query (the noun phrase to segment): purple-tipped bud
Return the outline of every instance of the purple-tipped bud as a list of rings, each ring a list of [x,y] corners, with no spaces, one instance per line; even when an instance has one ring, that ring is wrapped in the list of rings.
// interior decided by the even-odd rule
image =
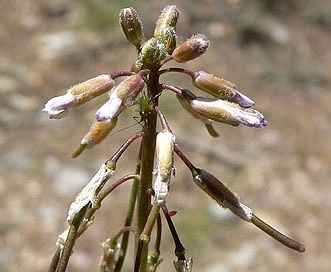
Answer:
[[[173,51],[172,56],[176,61],[180,63],[189,61],[194,59],[198,57],[204,53],[207,49],[209,46],[209,41],[205,35],[199,34],[195,34],[197,35],[193,35],[190,39],[186,40],[183,44],[180,45]]]
[[[124,80],[112,90],[109,100],[96,112],[96,117],[98,121],[103,121],[108,119],[112,119],[116,117],[126,108],[136,103],[136,98],[140,91],[144,88],[146,84],[142,78],[139,74],[136,74],[131,76]]]
[[[157,39],[161,39],[164,28],[165,29],[169,27],[173,27],[175,29],[179,15],[179,11],[175,5],[168,5],[163,9],[159,18],[156,25],[154,32],[154,37]]]
[[[238,196],[230,190],[227,186],[214,176],[203,169],[196,168],[192,173],[194,182],[204,191],[220,205],[225,208],[229,209],[235,214],[245,220],[251,222],[253,213],[249,208],[239,202]]]
[[[253,109],[248,109],[242,108],[237,104],[227,101],[217,99],[207,98],[201,98],[199,97],[190,101],[190,104],[193,110],[204,117],[213,121],[225,123],[236,126],[242,124],[251,127],[265,127],[267,123],[261,113]]]
[[[197,71],[192,78],[193,83],[196,87],[218,98],[231,101],[231,102],[238,103],[242,107],[246,107],[244,108],[250,107],[256,103],[238,91],[235,84],[229,81],[222,78],[219,78],[211,74],[207,73],[203,71]]]
[[[45,105],[43,111],[45,111],[49,114],[49,118],[54,119],[60,119],[65,115],[69,108],[77,107],[106,92],[113,88],[115,83],[113,79],[108,75],[101,75],[78,84],[68,89],[66,94],[61,96],[55,97],[49,100]]]
[[[136,11],[136,10],[131,7],[127,8],[125,8],[121,9],[119,16],[119,22],[126,37],[128,41],[132,44],[138,49],[141,47],[141,43],[143,35],[142,28],[142,24],[140,19]]]

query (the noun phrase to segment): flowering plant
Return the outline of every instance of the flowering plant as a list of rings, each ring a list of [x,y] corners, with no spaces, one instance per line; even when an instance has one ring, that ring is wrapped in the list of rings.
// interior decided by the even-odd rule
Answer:
[[[130,202],[123,228],[112,238],[103,243],[104,252],[100,266],[101,271],[120,271],[126,255],[129,233],[133,232],[136,240],[134,271],[155,271],[160,264],[161,218],[160,213],[163,213],[174,240],[176,259],[174,263],[176,271],[192,271],[192,259],[185,256],[185,249],[181,242],[171,217],[176,213],[167,210],[167,199],[170,192],[171,179],[174,172],[174,158],[175,154],[183,161],[191,173],[194,183],[205,192],[221,206],[228,209],[240,218],[253,224],[286,246],[301,252],[305,250],[302,244],[282,234],[257,217],[251,209],[240,202],[239,197],[217,178],[206,170],[195,166],[184,154],[176,143],[176,139],[159,105],[159,98],[166,91],[173,92],[183,108],[205,125],[210,135],[214,137],[219,136],[213,126],[216,122],[237,126],[241,124],[249,127],[264,128],[268,123],[259,111],[251,108],[255,103],[237,89],[235,84],[204,71],[197,72],[182,68],[162,68],[167,62],[174,61],[180,63],[189,61],[201,56],[210,45],[206,36],[199,34],[194,35],[179,46],[176,45],[176,25],[179,14],[177,7],[168,5],[164,8],[157,22],[153,37],[144,42],[143,37],[142,24],[134,8],[123,8],[120,13],[120,24],[127,39],[137,50],[138,56],[131,70],[100,75],[72,87],[63,95],[50,99],[45,105],[44,110],[48,113],[50,118],[61,118],[72,108],[79,107],[98,96],[109,93],[109,100],[95,112],[96,119],[72,156],[77,157],[87,148],[91,148],[102,141],[116,127],[119,115],[128,108],[138,104],[143,129],[127,139],[114,155],[102,165],[90,181],[77,196],[75,200],[70,206],[67,218],[70,227],[58,237],[57,250],[52,260],[49,271],[65,271],[76,239],[90,226],[95,213],[100,207],[101,202],[115,189],[121,184],[129,180],[133,180]],[[135,172],[111,182],[118,160],[132,143],[141,138],[140,149]],[[197,96],[191,91],[160,82],[160,77],[167,73],[182,73],[188,75],[196,88],[211,96],[205,97]],[[154,224],[156,223],[155,251],[149,249],[149,245]],[[157,131],[157,120],[161,123],[162,131]],[[116,85],[115,80],[121,77],[127,77]],[[133,213],[136,212],[136,224],[133,223]]]

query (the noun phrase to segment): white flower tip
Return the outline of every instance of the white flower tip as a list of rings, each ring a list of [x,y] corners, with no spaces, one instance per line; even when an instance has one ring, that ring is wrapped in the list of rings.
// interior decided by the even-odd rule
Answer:
[[[169,192],[169,182],[163,180],[160,174],[158,174],[153,186],[155,197],[156,202],[160,205],[164,204],[168,196]]]
[[[54,119],[59,119],[63,117],[67,111],[70,106],[74,103],[75,99],[75,97],[71,94],[70,93],[66,93],[65,95],[55,97],[49,100],[45,105],[42,111],[44,111],[48,113],[49,114],[49,118]]]

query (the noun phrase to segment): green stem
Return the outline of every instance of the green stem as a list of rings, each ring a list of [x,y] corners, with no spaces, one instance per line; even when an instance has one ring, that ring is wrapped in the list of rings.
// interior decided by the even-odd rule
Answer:
[[[154,106],[158,104],[159,78],[157,72],[150,73],[148,83],[148,101],[147,105],[143,104],[144,108],[141,108],[141,114],[145,122],[143,129],[144,134],[141,145],[141,179],[138,190],[137,209],[137,222],[136,245],[136,254],[137,252],[138,240],[143,231],[149,215],[151,207],[151,198],[150,189],[152,188],[152,184],[154,165],[154,159],[156,139],[156,127],[157,115]],[[148,243],[144,243],[141,250],[140,268],[139,271],[143,272],[147,271],[148,247]]]
[[[65,271],[67,266],[76,240],[79,227],[84,217],[87,208],[87,204],[80,212],[76,214],[70,225],[68,234],[62,251],[56,271],[57,272],[63,272]]]
[[[136,178],[133,183],[131,190],[131,193],[129,206],[127,214],[125,221],[125,226],[131,226],[134,212],[137,195],[139,183],[140,179]],[[116,263],[116,265],[114,271],[117,272],[121,271],[126,254],[128,245],[129,234],[131,234],[129,232],[125,232],[123,235],[121,243],[121,248],[120,255]],[[139,160],[138,160],[136,168],[136,175],[140,174],[141,165],[141,161]]]

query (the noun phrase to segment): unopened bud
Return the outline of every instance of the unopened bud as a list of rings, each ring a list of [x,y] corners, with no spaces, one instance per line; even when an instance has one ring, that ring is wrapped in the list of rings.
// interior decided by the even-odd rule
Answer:
[[[43,111],[46,111],[49,115],[50,118],[58,119],[62,118],[69,108],[78,107],[96,97],[103,94],[113,88],[115,82],[110,76],[105,74],[106,75],[101,75],[88,80],[78,84],[68,89],[66,94],[61,96],[55,97],[49,100],[45,105]]]
[[[214,121],[219,122],[226,123],[235,126],[242,124],[251,127],[264,127],[267,125],[267,121],[265,121],[264,116],[259,112],[253,109],[249,109],[241,108],[238,104],[223,100],[217,99],[207,98],[203,98],[199,97],[190,101],[190,104],[193,110],[200,114],[204,117]]]
[[[141,43],[143,35],[142,28],[142,24],[140,19],[136,11],[136,10],[131,7],[127,8],[125,8],[121,9],[119,17],[119,22],[126,37],[128,41],[132,44],[138,49],[141,47]]]
[[[81,141],[80,146],[75,151],[72,155],[73,159],[77,157],[82,153],[85,148],[91,148],[98,144],[104,139],[105,139],[110,132],[114,129],[117,123],[117,117],[103,121],[94,121],[89,131],[83,138]]]
[[[153,186],[156,200],[160,204],[164,203],[168,195],[169,186],[172,172],[174,168],[173,163],[175,136],[171,133],[167,131],[159,132],[156,139],[156,155],[157,171],[156,169],[157,176]]]
[[[249,208],[239,202],[238,196],[234,193],[223,183],[214,176],[208,172],[203,169],[196,168],[192,173],[194,182],[204,191],[220,205],[225,208],[229,209],[235,214],[241,218],[247,221],[251,222],[253,213]]]
[[[186,40],[183,44],[180,45],[173,51],[172,56],[176,61],[182,63],[182,62],[186,62],[194,59],[198,57],[204,53],[206,51],[209,46],[209,41],[205,35],[199,34],[195,34],[197,35],[193,35],[190,39]]]
[[[162,60],[167,56],[167,53],[165,45],[160,41],[154,38],[151,38],[143,45],[140,53],[137,65],[141,68],[144,67],[144,68],[157,67]]]
[[[154,37],[157,39],[161,39],[163,35],[163,30],[169,27],[173,27],[175,29],[179,15],[179,11],[175,5],[168,5],[163,9],[159,18],[156,25],[154,32]]]
[[[207,73],[203,71],[198,71],[192,78],[194,85],[198,88],[214,96],[215,97],[237,103],[241,106],[246,108],[254,105],[254,101],[249,98],[238,91],[235,84],[225,79],[217,77],[211,74]]]
[[[136,103],[136,98],[140,91],[144,88],[146,84],[142,78],[139,74],[136,74],[131,76],[124,80],[112,90],[109,100],[96,112],[96,117],[98,121],[103,121],[108,119],[112,119],[116,117],[126,108]]]
[[[114,118],[99,122],[100,121],[94,121],[89,131],[83,138],[81,141],[81,145],[86,145],[88,149],[89,148],[90,148],[101,142],[115,127],[117,123],[117,117]]]
[[[176,47],[176,37],[177,39],[175,28],[170,26],[165,28],[164,28],[159,35],[158,40],[162,42],[165,47],[165,49],[169,55],[171,55]]]

